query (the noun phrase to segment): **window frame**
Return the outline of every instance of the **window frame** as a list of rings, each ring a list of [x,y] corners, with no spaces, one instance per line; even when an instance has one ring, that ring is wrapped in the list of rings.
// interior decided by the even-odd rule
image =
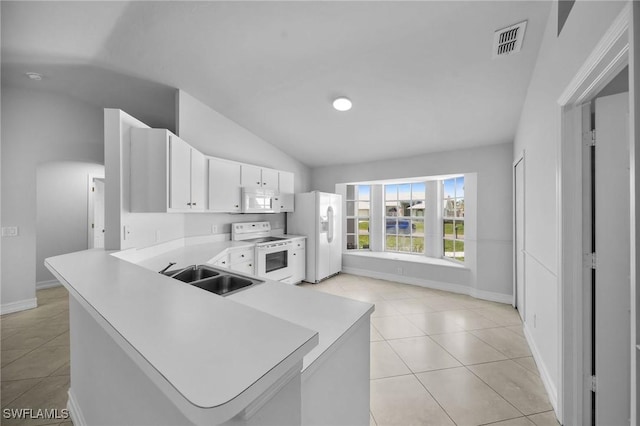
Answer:
[[[371,251],[371,212],[372,202],[371,197],[372,185],[360,184],[346,184],[345,205],[345,215],[346,225],[344,234],[345,238],[345,250],[349,252],[356,251]],[[365,235],[368,235],[369,239],[368,247],[364,248],[360,248],[360,221],[364,221],[368,222],[368,228]],[[365,202],[369,203],[369,216],[359,216],[360,211],[359,207],[361,202]],[[369,195],[369,200],[360,199],[360,187],[368,187]],[[354,248],[349,248],[349,236],[354,235],[358,245]],[[354,221],[354,232],[350,234],[348,224],[350,219]],[[349,203],[354,203],[353,215],[348,215],[349,209]],[[354,198],[349,200],[349,187],[353,187]]]
[[[465,262],[465,240],[464,236],[465,216],[465,210],[464,175],[458,175],[439,180],[441,192],[439,199],[439,209],[441,217],[439,221],[441,226],[441,257],[446,260],[464,264]],[[447,181],[453,181],[453,186],[454,190],[453,197],[446,197],[445,185]],[[447,241],[451,241],[453,245],[453,256],[447,256],[445,246]],[[447,222],[451,222],[453,230],[453,238],[446,235],[446,226]],[[457,238],[457,233],[456,231],[458,223],[462,223],[462,230],[463,228],[462,238]],[[458,181],[462,179],[462,195],[458,197]],[[461,252],[456,251],[456,244],[461,242],[463,247]],[[445,214],[446,209],[453,211],[453,215],[449,216]],[[445,206],[451,201],[453,201],[453,208],[450,209]],[[463,253],[462,258],[457,257],[455,253]],[[457,213],[460,209],[461,204],[462,216]],[[459,203],[461,199],[462,204]]]
[[[383,194],[382,198],[383,218],[384,223],[383,238],[383,252],[408,254],[412,255],[425,256],[426,252],[425,218],[424,209],[422,216],[414,216],[410,214],[407,216],[389,216],[387,207],[389,202],[395,201],[399,210],[402,203],[408,202],[410,208],[422,202],[425,207],[427,202],[426,187],[426,182],[403,182],[383,183],[382,188]],[[409,243],[410,251],[406,251],[400,250],[399,240],[400,236],[409,237]],[[399,223],[400,217],[409,223],[409,233],[401,236]],[[387,234],[387,225],[390,220],[396,220],[396,234]],[[421,222],[423,232],[421,237],[414,236],[414,222]],[[387,200],[387,188],[392,186],[396,187],[396,191],[395,200]],[[409,199],[401,199],[401,187],[409,184]],[[414,251],[414,238],[422,238],[422,251]],[[422,191],[423,197],[414,199],[415,190],[413,185],[422,185]],[[388,237],[395,236],[396,243],[394,249],[389,249],[388,244]]]

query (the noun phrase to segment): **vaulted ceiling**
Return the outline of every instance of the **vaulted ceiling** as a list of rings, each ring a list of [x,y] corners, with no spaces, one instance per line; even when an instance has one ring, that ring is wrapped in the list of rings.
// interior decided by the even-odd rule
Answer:
[[[36,87],[63,92],[99,106],[138,110],[152,125],[173,119],[173,88],[182,89],[309,166],[354,163],[512,141],[551,5],[545,1],[411,1],[326,1],[106,2],[1,2],[2,82],[4,86]],[[493,32],[524,20],[528,21],[521,53],[492,59]],[[341,94],[354,101],[350,112],[336,112],[330,101]],[[45,75],[41,82],[30,81],[23,75],[31,70]]]

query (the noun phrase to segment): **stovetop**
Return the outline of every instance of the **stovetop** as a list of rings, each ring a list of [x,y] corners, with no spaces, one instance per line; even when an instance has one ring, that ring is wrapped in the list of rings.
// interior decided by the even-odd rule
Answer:
[[[254,243],[262,243],[278,241],[286,240],[288,238],[269,236],[271,237],[266,237],[251,239],[245,240],[243,241]]]

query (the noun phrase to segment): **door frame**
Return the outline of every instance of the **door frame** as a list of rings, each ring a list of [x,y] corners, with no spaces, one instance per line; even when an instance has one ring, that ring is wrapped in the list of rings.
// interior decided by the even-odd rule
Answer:
[[[526,291],[524,291],[523,300],[523,306],[518,308],[517,304],[517,253],[516,230],[517,225],[516,216],[517,212],[516,205],[516,166],[522,162],[523,172],[523,177],[521,185],[524,198],[524,193],[526,178],[525,150],[523,150],[513,163],[512,168],[512,177],[513,199],[512,206],[513,216],[513,269],[512,273],[513,279],[513,297],[512,306],[519,310],[522,314],[523,322],[525,317],[526,303],[525,299],[526,295]],[[522,210],[522,215],[523,227],[526,222],[525,218],[526,212],[526,207]],[[523,273],[523,291],[525,288],[526,278]],[[523,244],[523,248],[526,240],[524,231],[522,236]],[[526,197],[522,203],[526,206]]]
[[[88,174],[87,177],[87,239],[87,245],[89,249],[94,248],[94,234],[95,230],[92,226],[94,219],[95,191],[94,190],[95,186],[94,182],[98,179],[104,181],[104,176],[100,175]]]
[[[590,364],[590,355],[585,359],[585,348],[590,345],[590,304],[584,304],[590,294],[585,288],[583,244],[584,236],[583,221],[583,204],[586,198],[583,194],[583,148],[587,135],[583,135],[583,122],[590,119],[590,115],[583,107],[626,66],[630,66],[630,80],[635,72],[629,58],[629,50],[631,39],[629,35],[632,18],[632,2],[628,2],[557,100],[560,107],[561,125],[561,142],[558,147],[557,180],[557,236],[559,279],[558,291],[559,345],[559,369],[557,415],[562,424],[591,424],[591,407],[586,398],[591,386],[584,368]],[[635,424],[635,380],[632,379],[631,394],[631,424]],[[635,200],[633,189],[630,195],[632,230],[635,225],[634,210]],[[631,283],[635,282],[635,259],[631,257]],[[635,99],[633,84],[630,84],[629,97],[632,105]],[[633,147],[634,136],[632,125],[629,135],[629,145]],[[632,251],[636,243],[635,234],[631,234]],[[634,357],[632,356],[632,378],[635,373]],[[632,316],[632,335],[636,332]],[[631,172],[631,188],[635,175]],[[632,315],[635,306],[632,301]],[[635,155],[633,148],[629,151]],[[631,163],[636,162],[633,156]]]

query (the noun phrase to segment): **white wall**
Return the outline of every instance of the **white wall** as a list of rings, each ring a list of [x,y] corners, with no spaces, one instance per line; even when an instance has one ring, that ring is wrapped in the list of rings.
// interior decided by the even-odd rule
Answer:
[[[38,164],[53,161],[78,161],[103,164],[102,110],[71,98],[39,90],[30,90],[2,87],[2,116],[1,120],[2,152],[2,210],[1,214],[2,226],[19,226],[19,237],[2,238],[1,302],[3,313],[8,305],[16,306],[25,301],[32,301],[35,296],[36,272],[36,172]]]
[[[558,156],[561,132],[560,123],[560,109],[556,101],[625,4],[624,2],[607,1],[601,2],[577,1],[573,8],[559,37],[557,34],[557,7],[552,7],[522,112],[514,144],[514,159],[526,150],[525,181],[525,242],[526,326],[532,338],[534,349],[539,354],[538,365],[543,375],[550,383],[552,401],[555,397],[559,379],[559,361],[560,357],[559,338],[558,298],[559,286],[557,258],[558,254],[557,179]]]
[[[185,214],[175,213],[130,213],[130,145],[131,141],[130,132],[132,128],[149,128],[146,124],[118,109],[104,109],[105,182],[105,249],[119,250],[137,247],[142,247],[179,238],[185,236]],[[124,229],[125,225],[131,232],[125,237]]]
[[[53,276],[44,265],[44,260],[48,257],[88,249],[88,207],[89,175],[104,177],[104,165],[70,161],[57,161],[40,164],[37,170],[37,196],[36,251],[36,284],[54,280]]]
[[[177,98],[178,136],[205,154],[217,157],[275,169],[293,172],[295,176],[295,192],[309,191],[310,169],[306,166],[264,140],[212,109],[184,91],[177,90]],[[211,233],[211,225],[218,225],[218,233],[230,233],[229,224],[233,222],[260,221],[270,221],[275,228],[283,228],[286,214],[245,215],[213,214],[185,214],[185,231],[188,236],[207,234]]]
[[[470,210],[468,220],[476,220],[475,248],[472,234],[466,235],[465,253],[470,252],[465,266],[471,271],[464,273],[456,271],[444,276],[440,269],[427,265],[406,266],[404,276],[429,279],[474,288],[471,293],[483,297],[505,300],[512,294],[512,186],[511,173],[513,153],[511,144],[500,144],[486,147],[452,151],[374,162],[316,168],[312,170],[312,189],[334,192],[337,183],[463,173],[468,174],[476,179],[465,179],[466,193],[466,207],[472,210],[475,204],[475,214]],[[378,259],[348,258],[344,256],[346,265],[364,269],[393,271],[392,262],[387,265]],[[472,190],[474,182],[477,186],[476,191]],[[472,201],[473,192],[478,197]]]

